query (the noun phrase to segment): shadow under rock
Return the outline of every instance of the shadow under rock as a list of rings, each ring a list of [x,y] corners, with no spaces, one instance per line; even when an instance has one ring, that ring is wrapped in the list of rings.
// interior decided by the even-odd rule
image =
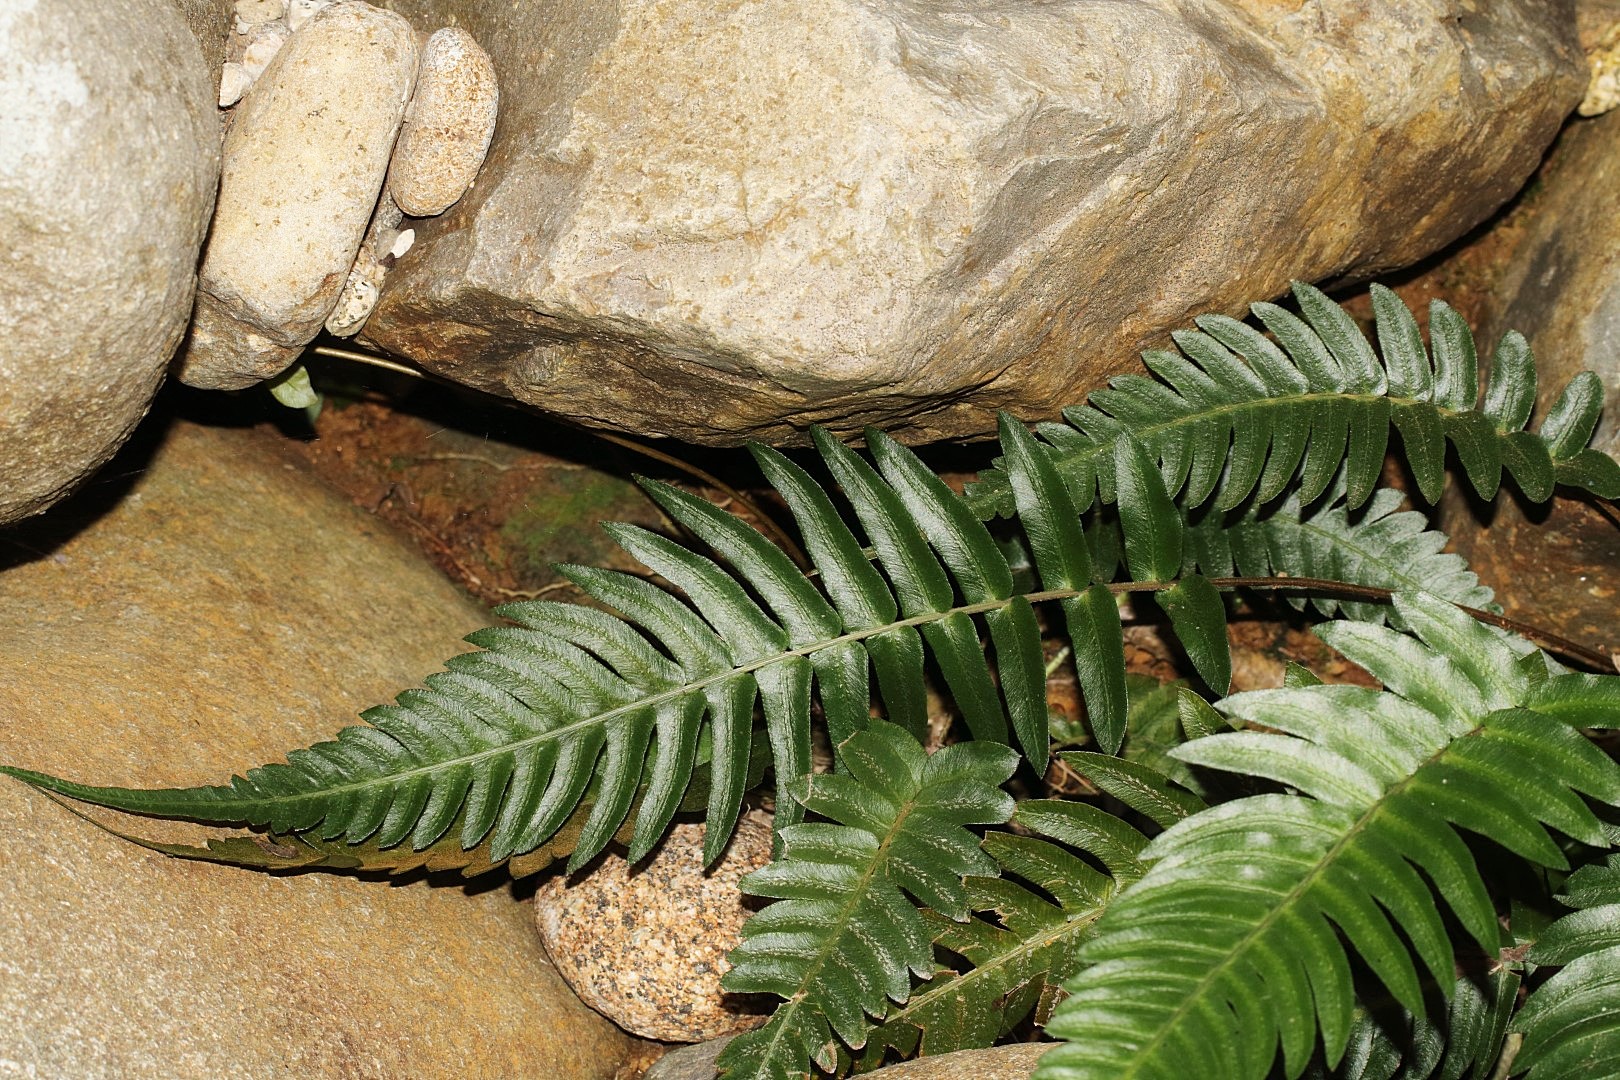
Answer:
[[[214,392],[194,390],[172,382],[158,392],[149,411],[126,443],[70,496],[43,513],[0,528],[0,574],[13,567],[49,558],[69,541],[101,519],[127,497],[169,435],[175,423],[183,420],[215,427],[244,428],[270,424],[295,437],[307,433],[307,424],[301,431],[302,415],[279,406],[263,392]]]

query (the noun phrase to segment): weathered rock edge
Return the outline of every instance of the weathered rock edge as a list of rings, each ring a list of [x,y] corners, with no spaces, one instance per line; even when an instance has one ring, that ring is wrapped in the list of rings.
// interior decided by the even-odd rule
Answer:
[[[1280,292],[1288,279],[1359,279],[1422,259],[1478,222],[1519,189],[1586,82],[1570,3],[1506,2],[1468,13],[1440,0],[1297,11],[1257,0],[1080,0],[997,10],[997,19],[896,3],[678,5],[628,0],[611,13],[593,5],[553,5],[544,19],[519,19],[502,0],[458,0],[458,20],[488,47],[503,85],[503,117],[478,186],[447,215],[418,229],[418,247],[390,277],[364,339],[452,378],[587,423],[716,444],[799,441],[813,421],[848,431],[876,422],[913,441],[990,432],[997,408],[1049,417],[1201,311],[1238,312],[1245,302]],[[392,0],[420,25],[444,16],[448,0]]]

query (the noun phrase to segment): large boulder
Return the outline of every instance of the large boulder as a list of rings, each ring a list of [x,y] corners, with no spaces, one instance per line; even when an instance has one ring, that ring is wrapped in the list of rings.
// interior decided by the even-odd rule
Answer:
[[[0,1059],[23,1076],[137,1079],[179,1077],[420,1078],[613,1077],[630,1040],[579,1002],[547,963],[526,909],[504,885],[401,884],[319,873],[286,876],[167,858],[111,836],[18,782],[0,780]],[[273,436],[180,426],[151,457],[119,458],[110,479],[0,544],[0,761],[101,782],[152,786],[213,782],[322,738],[435,668],[485,616],[385,526],[312,480]],[[124,819],[123,828],[172,839],[172,823]]]
[[[192,306],[197,256],[211,214],[219,168],[219,123],[205,39],[223,31],[220,12],[196,0],[183,13],[173,0],[30,0],[0,5],[0,340],[0,525],[39,512],[57,501],[116,452],[145,412],[184,331]]]
[[[848,430],[876,421],[913,440],[991,432],[997,407],[1047,417],[1199,311],[1232,311],[1292,279],[1345,279],[1410,264],[1459,235],[1515,192],[1582,93],[1585,77],[1571,4],[1508,0],[1465,10],[1446,0],[1307,6],[1263,0],[1071,0],[984,8],[884,0],[554,3],[514,6],[506,0],[390,0],[420,28],[455,21],[488,47],[502,84],[502,120],[476,187],[447,215],[417,224],[417,244],[388,278],[365,338],[448,376],[585,422],[712,443],[796,439],[816,420]]]

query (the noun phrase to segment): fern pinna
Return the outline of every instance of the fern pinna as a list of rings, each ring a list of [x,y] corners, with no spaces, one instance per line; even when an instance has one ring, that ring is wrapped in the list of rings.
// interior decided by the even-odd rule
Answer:
[[[1393,293],[1373,289],[1380,356],[1347,315],[1315,288],[1295,286],[1301,314],[1256,304],[1257,328],[1220,316],[1173,336],[1181,351],[1145,354],[1149,375],[1123,375],[1035,433],[1003,416],[1000,459],[960,497],[907,449],[873,430],[866,459],[818,430],[813,438],[834,488],[777,450],[751,448],[800,528],[811,571],[732,514],[657,481],[643,487],[699,544],[620,524],[609,533],[671,589],[635,575],[581,566],[560,568],[590,604],[512,604],[441,671],[328,740],[212,787],[144,791],[90,786],[7,765],[1,771],[55,793],[130,812],[263,827],[269,835],[158,850],[249,865],[536,871],[558,857],[578,869],[615,839],[643,858],[681,811],[706,815],[705,857],[719,857],[749,789],[774,770],[780,858],[746,886],[770,898],[733,958],[730,986],[783,997],[777,1017],[727,1052],[728,1075],[783,1077],[876,1064],[887,1054],[986,1045],[1032,1017],[1071,1042],[1048,1057],[1043,1076],[1156,1076],[1197,1063],[1200,1076],[1264,1076],[1278,1056],[1285,1074],[1389,1057],[1390,1037],[1355,1001],[1350,955],[1359,957],[1417,1033],[1440,1031],[1431,1003],[1451,994],[1452,1077],[1493,1056],[1505,1027],[1480,1020],[1506,998],[1452,977],[1452,946],[1435,895],[1480,950],[1495,949],[1495,914],[1459,829],[1487,834],[1523,859],[1553,868],[1564,861],[1544,826],[1591,845],[1605,837],[1576,792],[1613,803],[1620,792],[1611,762],[1574,731],[1613,703],[1609,680],[1558,673],[1528,644],[1473,624],[1448,604],[1487,608],[1492,596],[1378,477],[1394,427],[1420,494],[1437,497],[1449,442],[1474,490],[1491,497],[1505,468],[1529,499],[1546,499],[1558,483],[1609,498],[1620,493],[1620,464],[1587,447],[1602,399],[1595,375],[1572,380],[1536,432],[1526,430],[1536,390],[1524,339],[1509,334],[1485,372],[1465,325],[1445,304],[1431,308],[1431,347]],[[1128,755],[1130,706],[1118,593],[1152,592],[1207,688],[1224,695],[1230,676],[1222,588],[1317,577],[1405,595],[1385,630],[1386,606],[1315,596],[1320,611],[1351,618],[1326,637],[1385,681],[1385,692],[1304,686],[1207,702],[1184,695],[1175,772],[1189,784],[1227,770],[1286,789],[1213,805]],[[1067,632],[1094,749],[1062,756],[1119,807],[1034,799],[1017,810],[1000,790],[1022,752],[1038,778],[1049,763],[1041,604]],[[1558,1027],[1550,1004],[1520,1019],[1537,1076],[1558,1076],[1585,1034]],[[924,754],[930,665],[947,689],[970,740]],[[819,715],[835,751],[830,775],[811,769],[812,724]],[[1034,575],[1011,560],[996,515],[1013,517]]]

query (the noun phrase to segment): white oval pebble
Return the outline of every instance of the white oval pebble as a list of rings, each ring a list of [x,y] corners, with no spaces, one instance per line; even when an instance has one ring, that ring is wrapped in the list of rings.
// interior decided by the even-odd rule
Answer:
[[[484,159],[494,131],[498,108],[498,90],[495,70],[487,54],[466,30],[446,27],[432,34],[424,49],[415,93],[390,166],[389,189],[402,211],[414,217],[438,215],[456,202],[472,183]]]
[[[314,336],[338,300],[384,184],[390,151],[412,89],[419,54],[415,32],[402,17],[355,0],[341,0],[320,11],[292,35],[239,106],[225,142],[223,172],[214,220],[199,278],[200,288],[213,299],[213,334],[194,334],[182,361],[181,379],[205,388],[240,388],[277,374],[287,362],[283,350],[302,346]],[[240,330],[280,348],[234,348],[226,319],[240,323]]]

